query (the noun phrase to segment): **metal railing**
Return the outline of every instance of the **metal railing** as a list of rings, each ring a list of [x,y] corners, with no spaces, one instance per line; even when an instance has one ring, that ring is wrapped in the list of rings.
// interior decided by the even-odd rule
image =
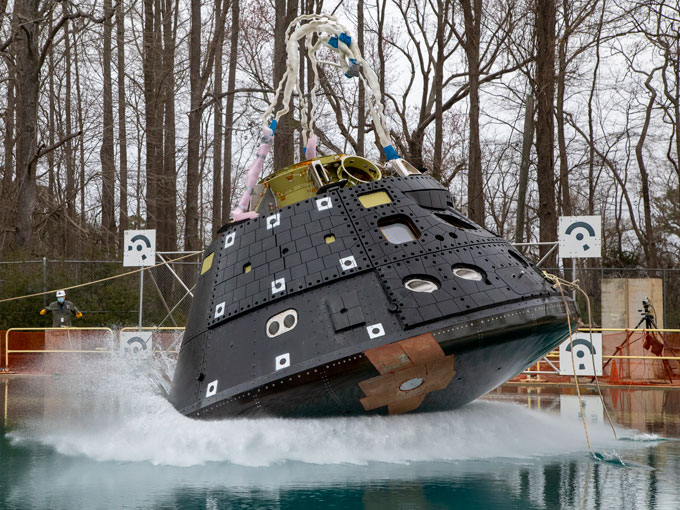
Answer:
[[[554,365],[555,360],[559,365],[559,349],[557,348],[547,354],[522,373],[535,375],[540,374],[559,374],[559,368]],[[644,334],[655,333],[680,333],[680,329],[670,328],[649,329],[647,328],[602,328],[595,327],[591,328],[579,328],[577,332],[584,333],[607,333],[640,333]],[[633,355],[614,354],[610,355],[602,354],[602,360],[630,360],[655,361],[676,361],[680,363],[680,356]],[[541,362],[548,363],[553,370],[541,370]],[[537,370],[529,370],[536,365]],[[680,346],[676,349],[680,352]]]
[[[66,332],[68,337],[70,331],[102,331],[106,332],[110,335],[111,341],[110,346],[113,346],[115,338],[114,332],[111,328],[101,327],[90,327],[86,328],[68,327],[63,328],[59,327],[51,327],[39,328],[36,327],[32,328],[11,328],[5,331],[5,369],[9,369],[9,354],[56,353],[112,353],[112,347],[107,348],[85,349],[10,349],[10,333],[18,331],[55,331]]]
[[[58,328],[52,327],[23,327],[21,328],[11,328],[5,331],[5,339],[4,366],[5,370],[9,370],[10,366],[10,355],[18,354],[113,354],[117,349],[118,343],[116,342],[121,332],[129,332],[140,331],[139,327],[125,327],[118,330],[114,330],[106,327],[87,327],[83,328],[75,327]],[[53,348],[31,349],[13,349],[10,347],[11,333],[20,331],[27,332],[48,332],[52,331],[65,332],[66,334],[65,340],[71,342],[70,332],[104,332],[109,341],[107,347],[85,348],[71,348],[57,349]],[[142,327],[141,331],[164,332],[181,332],[186,329],[183,327]],[[175,342],[173,342],[168,349],[164,349],[159,344],[155,344],[154,352],[162,352],[175,354],[179,351],[173,349]]]

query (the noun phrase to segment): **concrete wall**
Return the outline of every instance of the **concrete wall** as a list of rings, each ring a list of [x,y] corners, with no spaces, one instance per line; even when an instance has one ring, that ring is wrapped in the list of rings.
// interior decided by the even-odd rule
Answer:
[[[654,307],[656,314],[657,327],[663,328],[663,283],[661,279],[643,278],[639,279],[603,279],[601,284],[602,296],[602,328],[635,328],[641,319],[642,300],[648,297]],[[644,381],[661,380],[665,378],[665,371],[661,361],[639,360],[615,360],[610,363],[607,373],[611,375],[612,364],[616,362],[619,378],[626,380],[637,380]],[[630,334],[622,350],[615,354],[628,356],[653,356],[651,352],[643,348],[642,333],[638,332]],[[611,355],[615,353],[616,349],[626,338],[626,333],[603,333],[603,351],[605,355]],[[644,328],[644,323],[639,327]]]

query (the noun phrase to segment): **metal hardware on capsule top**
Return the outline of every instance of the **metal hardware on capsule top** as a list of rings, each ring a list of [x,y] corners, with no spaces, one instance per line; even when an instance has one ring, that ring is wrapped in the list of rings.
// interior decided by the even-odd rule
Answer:
[[[385,169],[387,172],[391,172],[401,177],[406,177],[410,175],[421,175],[420,171],[407,161],[401,158],[397,159],[390,160],[385,163]]]
[[[330,183],[331,181],[330,175],[322,163],[317,160],[311,162],[309,169],[310,174],[316,188],[320,188],[326,184]]]
[[[348,179],[352,185],[380,180],[382,177],[382,173],[377,165],[366,159],[358,156],[343,156],[340,161],[340,166],[337,171],[338,179]]]

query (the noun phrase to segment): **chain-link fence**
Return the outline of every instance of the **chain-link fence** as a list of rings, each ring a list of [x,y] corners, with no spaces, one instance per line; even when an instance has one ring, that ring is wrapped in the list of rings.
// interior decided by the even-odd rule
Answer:
[[[0,300],[64,288],[106,278],[103,282],[67,291],[67,299],[73,302],[83,313],[83,319],[73,321],[74,326],[85,327],[93,326],[124,327],[138,324],[139,306],[140,274],[136,273],[113,279],[108,278],[128,272],[136,268],[123,268],[121,261],[47,260],[12,262],[0,262]],[[143,314],[143,326],[185,326],[192,298],[184,287],[191,289],[195,283],[200,269],[200,254],[163,266],[155,267],[144,271]],[[55,299],[54,293],[42,296],[8,301],[0,304],[0,330],[14,327],[51,326],[51,315],[41,316],[39,311]],[[178,258],[182,254],[170,254],[166,258]]]
[[[570,267],[564,271],[556,269],[545,269],[550,273],[560,274],[569,280],[578,279],[580,285],[590,298],[594,325],[601,325],[602,285],[602,279],[643,278],[657,278],[662,281],[663,289],[663,303],[652,303],[658,308],[663,308],[663,324],[665,328],[675,329],[680,327],[680,269],[612,268],[589,267],[578,267],[574,278]],[[577,302],[586,322],[586,304],[584,298],[577,293]],[[642,303],[639,304],[642,309]]]

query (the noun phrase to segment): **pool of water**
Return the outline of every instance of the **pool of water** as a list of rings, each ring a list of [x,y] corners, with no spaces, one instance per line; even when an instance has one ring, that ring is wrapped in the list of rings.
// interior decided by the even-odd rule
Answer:
[[[604,400],[616,426],[616,439],[606,420],[605,410],[598,396],[587,391],[582,400],[593,454],[589,451],[576,395],[571,387],[505,386],[458,411],[390,417],[291,420],[275,419],[236,419],[211,422],[193,421],[178,414],[163,396],[172,364],[151,360],[132,363],[117,361],[68,367],[62,375],[45,377],[0,376],[0,411],[4,412],[0,430],[0,508],[183,508],[504,508],[541,509],[564,508],[680,508],[680,390],[637,390],[605,389]]]

